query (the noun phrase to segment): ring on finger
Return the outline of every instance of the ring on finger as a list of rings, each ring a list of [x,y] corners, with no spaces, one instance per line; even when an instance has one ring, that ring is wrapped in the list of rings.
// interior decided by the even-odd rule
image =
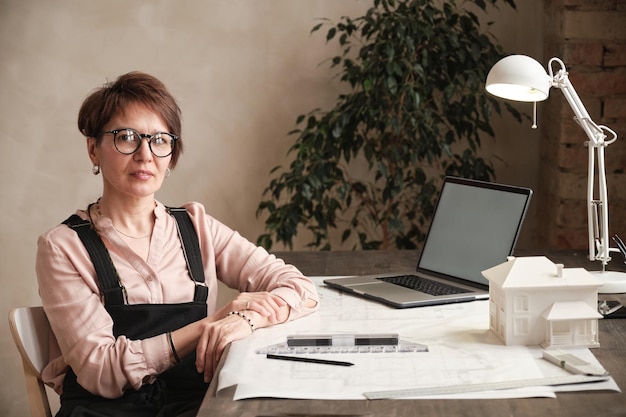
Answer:
[[[250,306],[250,301],[247,301],[246,304],[246,310],[248,310]]]

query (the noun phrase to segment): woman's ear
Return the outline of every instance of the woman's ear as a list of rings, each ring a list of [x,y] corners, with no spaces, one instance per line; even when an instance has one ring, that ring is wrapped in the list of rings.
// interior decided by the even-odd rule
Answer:
[[[97,143],[96,139],[92,137],[87,137],[86,140],[88,154],[93,165],[99,165],[98,160],[96,153]]]

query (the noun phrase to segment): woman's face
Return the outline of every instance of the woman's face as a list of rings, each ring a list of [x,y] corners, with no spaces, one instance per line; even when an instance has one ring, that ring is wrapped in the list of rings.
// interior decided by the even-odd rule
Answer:
[[[108,133],[103,135],[98,146],[94,138],[87,138],[88,151],[92,163],[99,166],[103,177],[103,195],[110,195],[116,198],[132,198],[152,197],[160,188],[164,180],[172,155],[162,158],[156,157],[150,150],[147,138],[142,140],[139,149],[130,155],[119,153],[114,144],[114,135]],[[168,132],[166,125],[159,116],[141,105],[133,105],[113,117],[102,131],[109,131],[124,128],[131,128],[140,133],[152,135],[157,132]]]

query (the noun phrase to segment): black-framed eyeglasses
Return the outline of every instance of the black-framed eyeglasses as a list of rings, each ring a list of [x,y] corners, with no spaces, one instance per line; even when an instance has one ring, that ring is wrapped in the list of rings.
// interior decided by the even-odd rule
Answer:
[[[130,128],[123,128],[114,130],[101,132],[97,135],[110,134],[114,134],[114,144],[117,151],[125,155],[130,155],[137,151],[140,147],[143,139],[146,138],[148,141],[149,148],[156,157],[162,158],[171,155],[178,137],[172,134],[165,132],[158,132],[151,135],[147,134],[142,134]]]

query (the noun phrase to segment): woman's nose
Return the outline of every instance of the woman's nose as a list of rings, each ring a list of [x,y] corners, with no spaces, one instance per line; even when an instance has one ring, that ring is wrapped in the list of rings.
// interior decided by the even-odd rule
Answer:
[[[135,153],[141,160],[151,160],[152,158],[152,152],[150,148],[150,143],[151,138],[147,137],[143,137],[140,139],[142,139],[139,147]]]

